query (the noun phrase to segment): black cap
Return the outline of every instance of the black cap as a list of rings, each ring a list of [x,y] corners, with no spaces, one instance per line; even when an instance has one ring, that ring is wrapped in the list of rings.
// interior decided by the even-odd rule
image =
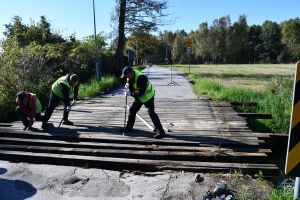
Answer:
[[[124,78],[124,76],[125,76],[132,71],[132,68],[129,66],[127,66],[123,68],[121,77],[119,78]]]
[[[19,100],[23,100],[25,96],[25,92],[23,91],[21,91],[16,94],[18,95],[16,95]]]

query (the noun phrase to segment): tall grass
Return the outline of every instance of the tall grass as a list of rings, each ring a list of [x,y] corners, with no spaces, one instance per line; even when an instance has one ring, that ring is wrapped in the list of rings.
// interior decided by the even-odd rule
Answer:
[[[249,102],[257,102],[259,106],[252,108],[240,108],[240,112],[246,112],[267,113],[272,114],[272,120],[259,120],[259,122],[263,124],[268,128],[274,132],[279,133],[288,133],[291,108],[292,100],[292,83],[294,82],[289,79],[285,79],[275,78],[271,80],[266,90],[262,91],[258,91],[250,89],[237,87],[226,87],[221,84],[210,79],[204,78],[194,75],[190,75],[189,77],[194,84],[193,88],[197,95],[205,95],[214,99],[219,100],[234,101]]]
[[[108,91],[115,87],[119,85],[119,80],[117,77],[111,76],[103,76],[101,79],[101,81],[99,81],[95,79],[90,79],[92,80],[88,83],[80,85],[79,93],[78,96],[79,98],[90,97],[94,97],[99,96],[100,92],[107,91]]]
[[[294,198],[293,199],[294,188],[294,184],[288,184],[284,182],[276,188],[273,189],[270,194],[269,199],[270,200],[293,200]]]

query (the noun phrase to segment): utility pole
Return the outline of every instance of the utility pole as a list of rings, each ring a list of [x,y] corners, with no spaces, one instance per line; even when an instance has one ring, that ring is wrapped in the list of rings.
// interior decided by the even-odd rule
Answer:
[[[97,43],[96,30],[96,26],[95,11],[95,5],[94,0],[93,1],[93,8],[94,24],[94,35],[95,51],[95,63],[96,75],[96,79],[101,81],[101,67],[98,61],[98,52]]]
[[[165,61],[167,65],[168,63],[168,53],[167,49],[168,45],[168,35],[166,35],[166,48]]]

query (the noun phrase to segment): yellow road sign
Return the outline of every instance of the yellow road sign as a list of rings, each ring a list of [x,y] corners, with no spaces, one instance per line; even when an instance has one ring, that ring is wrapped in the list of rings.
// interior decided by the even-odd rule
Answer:
[[[286,160],[285,173],[288,175],[293,176],[300,177],[300,61],[298,61],[296,65],[295,81],[294,90],[293,103],[293,107],[291,115],[290,125],[289,138],[287,156]]]
[[[185,41],[185,47],[192,47],[192,39],[191,38],[187,38]]]

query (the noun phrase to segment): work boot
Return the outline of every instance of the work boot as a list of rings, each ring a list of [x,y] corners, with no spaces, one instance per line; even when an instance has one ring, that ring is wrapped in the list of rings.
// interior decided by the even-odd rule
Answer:
[[[48,123],[47,122],[43,122],[41,127],[44,131],[45,130],[48,128]]]
[[[65,125],[73,125],[74,123],[70,121],[67,119],[68,120],[64,120],[63,123]]]
[[[29,127],[29,125],[25,125],[27,126],[24,126],[23,131],[26,131]]]
[[[154,136],[155,139],[160,139],[164,137],[165,137],[166,134],[165,134],[164,130],[160,131],[157,131],[157,132]]]

